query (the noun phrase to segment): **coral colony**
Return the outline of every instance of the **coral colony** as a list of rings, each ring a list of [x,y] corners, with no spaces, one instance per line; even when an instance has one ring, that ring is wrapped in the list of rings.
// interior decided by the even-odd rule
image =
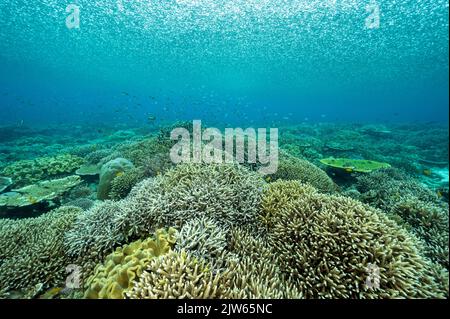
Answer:
[[[249,149],[245,149],[244,160],[239,163],[237,148],[228,149],[234,160],[214,162],[192,161],[172,163],[173,149],[190,150],[199,143],[201,152],[214,148],[224,153],[223,137],[218,130],[200,127],[200,122],[185,122],[162,128],[147,135],[136,133],[132,128],[102,137],[88,134],[83,145],[73,144],[64,149],[55,149],[54,155],[11,161],[0,169],[3,189],[0,195],[0,254],[0,296],[4,298],[362,298],[444,298],[448,296],[448,199],[444,195],[446,182],[438,180],[440,175],[419,173],[425,168],[434,172],[434,167],[426,166],[409,152],[414,145],[421,158],[426,157],[427,149],[422,147],[422,138],[433,138],[442,152],[436,162],[447,155],[446,140],[429,136],[419,125],[413,135],[409,129],[392,126],[389,134],[399,134],[383,142],[373,127],[331,124],[286,126],[280,129],[277,170],[268,174],[260,173],[261,162],[247,161]],[[234,129],[231,141],[257,141],[263,132]],[[29,148],[28,153],[42,151],[35,141],[19,137],[13,142]],[[40,144],[50,147],[60,138],[51,134],[39,136]],[[379,155],[394,147],[398,151],[385,156]],[[447,131],[436,127],[434,133],[445,135]],[[272,134],[270,142],[277,141],[276,134]],[[371,159],[361,160],[358,153]],[[3,147],[14,147],[10,141]],[[74,134],[68,127],[66,135]],[[329,134],[339,130],[338,136]]]

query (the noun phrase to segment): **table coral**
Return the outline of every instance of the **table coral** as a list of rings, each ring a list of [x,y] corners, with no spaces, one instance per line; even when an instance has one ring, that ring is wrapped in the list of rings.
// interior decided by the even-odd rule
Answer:
[[[40,203],[55,200],[75,186],[80,184],[81,180],[79,176],[74,175],[59,179],[56,179],[40,182],[36,184],[30,185],[17,189],[13,189],[12,192],[0,195],[0,208],[4,207],[9,208],[18,208],[30,206]]]
[[[375,170],[387,168],[391,167],[390,164],[371,160],[354,159],[340,158],[326,158],[320,160],[321,163],[329,167],[350,173],[354,172],[363,173],[367,173],[371,172]]]

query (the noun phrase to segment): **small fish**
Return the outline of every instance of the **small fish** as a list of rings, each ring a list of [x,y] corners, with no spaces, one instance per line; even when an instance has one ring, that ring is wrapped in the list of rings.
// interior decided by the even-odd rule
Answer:
[[[148,115],[148,120],[152,122],[156,120],[156,117],[152,115],[150,115],[149,117]]]
[[[117,177],[123,176],[124,174],[124,172],[123,171],[119,171],[114,175]]]
[[[31,204],[35,204],[39,201],[37,199],[32,196],[28,196],[28,200]]]
[[[424,169],[423,171],[423,175],[427,176],[431,176],[432,175],[432,171],[429,169]]]

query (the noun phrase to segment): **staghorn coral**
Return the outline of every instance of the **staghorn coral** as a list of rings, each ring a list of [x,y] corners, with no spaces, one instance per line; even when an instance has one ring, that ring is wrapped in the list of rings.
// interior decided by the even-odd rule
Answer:
[[[408,230],[415,234],[424,241],[425,247],[425,253],[431,260],[440,264],[448,269],[449,265],[449,219],[448,212],[437,206],[430,203],[424,202],[419,200],[415,197],[411,196],[403,199],[394,205],[392,209],[393,218],[399,221],[406,226]]]
[[[59,155],[55,157],[42,157],[32,160],[24,160],[16,162],[7,166],[2,170],[2,174],[13,179],[14,183],[14,187],[19,187],[31,184],[46,179],[67,175],[73,172],[83,164],[84,160],[80,157],[66,154],[67,155]]]
[[[307,298],[355,298],[444,297],[448,292],[436,282],[432,275],[432,264],[420,254],[419,243],[416,239],[384,215],[358,202],[345,197],[320,194],[312,187],[295,181],[271,183],[265,191],[262,206],[263,217],[269,220],[267,224],[270,245],[277,256],[281,269],[292,277],[303,295]],[[380,277],[378,288],[369,288],[366,284],[370,267],[377,267]]]
[[[230,297],[239,299],[243,298],[247,299],[264,298],[276,299],[285,298],[297,299],[302,297],[301,293],[293,283],[289,281],[289,277],[284,274],[278,266],[276,256],[273,250],[268,244],[267,237],[263,234],[255,235],[241,228],[235,228],[231,230],[231,235],[229,241],[227,261],[227,268],[230,269]]]
[[[55,287],[62,284],[66,277],[66,266],[73,263],[70,257],[66,255],[63,243],[64,233],[70,227],[81,210],[75,207],[62,207],[35,218],[22,219],[16,220],[0,219],[0,287],[10,290],[24,290],[31,289],[38,284],[45,288]]]
[[[87,198],[77,198],[79,199],[75,199],[64,204],[64,206],[72,206],[81,208],[83,210],[87,210],[94,206],[95,203],[96,202],[91,199]]]
[[[229,293],[229,283],[228,272],[214,272],[211,265],[208,262],[201,258],[193,256],[183,250],[179,252],[171,252],[167,254],[151,260],[146,270],[134,284],[134,287],[124,294],[129,298],[134,299],[216,299],[227,298]]]
[[[178,165],[173,169],[169,170],[165,175],[145,180],[136,186],[127,198],[139,206],[139,211],[133,212],[135,220],[150,220],[161,226],[168,225],[181,225],[188,220],[201,215],[213,217],[221,224],[242,224],[252,228],[257,222],[257,213],[261,190],[264,183],[259,174],[251,172],[241,166],[233,164],[199,164],[187,163]]]
[[[202,257],[213,263],[217,262],[221,263],[227,244],[227,235],[228,229],[219,225],[214,219],[202,216],[202,217],[192,219],[184,224],[178,235],[176,249],[178,251],[184,250],[193,254],[194,255]]]
[[[322,170],[313,164],[306,160],[294,157],[282,152],[279,162],[277,173],[269,176],[271,180],[299,180],[305,183],[307,183],[313,186],[319,190],[326,193],[332,193],[336,191],[337,187],[330,177]]]
[[[124,243],[126,239],[121,230],[115,222],[117,215],[123,212],[120,202],[105,201],[98,203],[90,209],[81,213],[74,222],[72,226],[65,234],[64,242],[68,255],[75,260],[83,267],[83,276],[86,277],[91,273],[96,264],[100,261],[117,246]]]
[[[424,242],[425,253],[432,261],[437,262],[447,268],[449,264],[448,243],[449,232],[448,227],[448,204],[440,200],[437,194],[420,184],[414,179],[405,174],[393,169],[389,169],[369,174],[357,178],[357,190],[362,193],[353,195],[364,202],[381,209],[386,212],[389,217],[398,222],[409,231],[412,232]]]
[[[121,299],[125,297],[125,293],[132,287],[133,280],[140,276],[142,272],[154,258],[168,253],[175,242],[176,236],[176,230],[172,228],[167,230],[161,229],[156,231],[155,236],[144,240],[139,240],[125,246],[117,248],[113,253],[107,256],[103,264],[98,265],[95,269],[94,274],[87,280],[86,289],[84,297],[91,299]]]
[[[144,172],[138,168],[134,168],[130,170],[123,173],[123,174],[116,177],[112,180],[109,193],[109,198],[113,200],[119,200],[125,198],[129,193],[134,186],[139,182],[144,179]]]

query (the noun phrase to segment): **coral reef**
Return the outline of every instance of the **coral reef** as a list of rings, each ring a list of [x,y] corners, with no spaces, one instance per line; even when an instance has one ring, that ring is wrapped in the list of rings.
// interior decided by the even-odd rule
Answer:
[[[382,214],[358,202],[345,197],[321,194],[312,187],[295,181],[271,183],[265,191],[262,206],[263,217],[267,220],[269,241],[279,261],[281,269],[294,279],[305,298],[382,298],[445,297],[446,291],[436,282],[431,273],[431,262],[421,255],[418,241],[395,223]],[[366,285],[368,275],[374,266],[379,272],[379,281],[376,288]]]
[[[14,220],[8,219],[0,219],[0,287],[9,290],[27,290],[39,284],[46,288],[50,288],[63,284],[67,276],[66,267],[74,262],[65,253],[63,242],[65,232],[71,226],[77,215],[82,211],[78,208],[72,207],[63,207],[45,214],[36,218],[31,218]]]
[[[119,200],[125,198],[129,194],[131,190],[138,182],[142,181],[145,177],[143,170],[139,168],[133,168],[116,177],[112,180],[109,193],[109,198],[113,200]]]
[[[259,164],[172,164],[168,152],[175,142],[170,139],[170,131],[177,126],[192,129],[192,122],[158,128],[157,124],[136,129],[126,124],[89,130],[83,125],[31,130],[32,136],[18,135],[0,144],[0,298],[243,298],[448,298],[449,281],[448,168],[448,128],[418,125],[363,126],[358,124],[308,123],[280,127],[280,148],[278,171],[264,178],[255,171]],[[80,267],[81,289],[64,288],[68,265]],[[373,170],[359,167],[360,161],[342,165],[345,158],[368,158],[380,163],[390,163],[392,167]],[[98,184],[99,168],[108,166],[117,159],[126,164],[124,169],[111,165],[109,177]],[[323,160],[335,155],[341,168],[327,170],[334,181],[321,169]],[[105,195],[103,200],[97,200],[98,187]]]
[[[27,186],[19,189],[13,189],[11,192],[0,195],[0,208],[20,208],[54,200],[58,198],[72,188],[81,183],[81,180],[79,176],[74,175],[63,178],[40,182],[36,184]]]
[[[125,294],[127,297],[133,299],[216,299],[228,298],[229,290],[229,280],[226,272],[214,272],[210,264],[203,259],[191,255],[183,250],[180,252],[171,252],[167,254],[151,260],[147,268],[131,290]]]
[[[251,172],[241,166],[233,164],[200,164],[186,163],[177,165],[174,169],[168,171],[165,175],[145,180],[136,186],[129,195],[129,200],[139,204],[139,211],[132,213],[141,215],[127,217],[133,220],[142,220],[145,226],[150,221],[162,226],[167,225],[176,225],[181,227],[183,223],[192,218],[203,215],[212,217],[222,224],[243,224],[251,227],[257,223],[257,213],[261,190],[264,183],[259,174]]]
[[[168,253],[175,242],[176,236],[176,230],[172,228],[167,230],[161,229],[157,230],[154,238],[149,238],[145,240],[140,240],[116,249],[113,253],[107,256],[103,264],[98,265],[95,270],[93,275],[87,281],[86,285],[85,298],[106,299],[120,299],[124,298],[126,293],[132,286],[133,280],[140,276],[143,271],[151,262],[154,258]]]
[[[13,178],[14,183],[14,187],[19,187],[35,183],[43,180],[70,174],[80,167],[84,161],[81,157],[65,154],[67,155],[59,155],[55,157],[43,157],[32,160],[24,160],[16,162],[5,167],[2,171],[2,175]]]
[[[112,181],[116,178],[124,174],[134,168],[133,163],[126,159],[122,158],[117,158],[110,161],[105,164],[101,167],[100,175],[100,179],[97,192],[97,198],[102,200],[109,199]]]
[[[378,169],[389,168],[391,164],[379,162],[371,160],[350,159],[344,158],[327,158],[325,159],[321,159],[320,162],[325,165],[330,167],[350,173],[354,172],[363,173],[368,173]]]
[[[213,218],[203,216],[187,221],[181,229],[178,235],[176,249],[178,251],[184,250],[192,254],[206,259],[214,264],[214,263],[218,262],[219,264],[223,262],[222,258],[226,250],[228,229],[219,225]]]
[[[279,179],[286,180],[299,180],[305,183],[307,183],[313,186],[319,190],[326,193],[331,193],[336,191],[337,187],[330,177],[322,170],[313,164],[306,160],[291,156],[285,153],[281,153],[278,166],[278,169],[276,173],[268,176],[271,180],[275,181]]]

